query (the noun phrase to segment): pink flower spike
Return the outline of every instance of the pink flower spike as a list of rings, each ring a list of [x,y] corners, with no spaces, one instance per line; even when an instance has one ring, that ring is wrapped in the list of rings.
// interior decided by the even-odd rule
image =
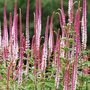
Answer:
[[[83,49],[86,49],[87,44],[86,46],[87,42],[87,0],[83,0],[83,9],[82,22],[82,43]]]
[[[61,4],[60,15],[60,22],[61,28],[63,28],[65,24],[65,14],[64,9],[63,0],[61,0]]]
[[[14,61],[15,63],[15,61],[18,57],[18,30],[17,32],[18,26],[18,21],[17,8],[17,1],[15,1],[14,8],[14,16],[12,30],[12,43],[13,41],[12,48],[12,52]]]
[[[30,8],[29,10],[30,6],[30,0],[27,0],[27,5],[26,18],[26,49],[29,49],[30,48],[30,44],[29,35],[29,12]]]
[[[61,0],[61,4],[60,15],[59,14],[60,20],[60,25],[62,30],[62,34],[61,47],[64,48],[65,46],[65,41],[63,39],[65,36],[65,28],[64,27],[66,23],[66,19],[65,15],[64,8],[63,0]],[[62,57],[64,57],[65,51],[64,50],[60,51],[63,53],[61,53]]]
[[[41,70],[44,72],[46,68],[46,64],[48,51],[47,45],[48,47],[48,34],[49,22],[49,17],[48,15],[46,25],[45,38],[44,45],[43,46],[42,57]]]
[[[35,51],[36,55],[35,54],[36,59],[35,63],[37,63],[39,69],[40,67],[39,68],[40,64],[40,50],[39,52],[40,48],[40,43],[41,29],[41,0],[36,0],[36,9],[34,17],[34,26],[35,40],[35,49],[36,47]]]
[[[80,35],[79,37],[80,33],[80,29],[79,31],[80,27],[80,8],[78,6],[78,9],[77,9],[74,23],[74,27],[76,34],[75,39],[76,43],[75,47],[76,47],[75,59],[72,67],[72,79],[71,90],[76,90],[77,76],[77,71],[78,59],[80,47],[80,39],[79,41],[80,37],[79,39]]]
[[[7,59],[8,55],[8,47],[7,49],[8,45],[8,34],[7,25],[6,12],[6,1],[4,4],[4,17],[3,30],[3,42],[2,40],[3,48],[3,57],[4,61]]]
[[[54,12],[53,13],[51,17],[50,25],[50,29],[49,40],[49,57],[50,57],[53,50],[54,39],[53,41],[54,37],[53,36],[53,24]]]
[[[40,46],[40,42],[41,30],[41,0],[36,0],[36,6],[35,19],[35,35],[36,47],[38,51]]]
[[[20,10],[20,54],[19,67],[18,66],[19,71],[18,74],[19,72],[18,79],[18,83],[21,83],[22,81],[22,77],[23,71],[22,66],[23,68],[23,56],[24,50],[23,43],[24,45],[23,39],[22,26],[22,22],[21,9]]]
[[[68,18],[69,23],[73,23],[73,0],[69,0],[68,9],[68,14],[69,20]]]
[[[59,87],[60,77],[60,30],[58,30],[57,38],[56,43],[56,48],[55,46],[56,50],[56,55],[55,53],[56,57],[56,71],[55,84],[56,89],[60,88]]]
[[[4,30],[4,34],[3,39],[4,37],[4,41],[3,44],[4,42],[4,47],[8,47],[8,34],[7,25],[6,12],[6,3],[5,1],[4,8],[4,25],[3,23]]]
[[[74,28],[76,35],[76,40],[78,37],[78,50],[80,50],[80,2],[78,5],[78,8],[76,12],[74,23]]]

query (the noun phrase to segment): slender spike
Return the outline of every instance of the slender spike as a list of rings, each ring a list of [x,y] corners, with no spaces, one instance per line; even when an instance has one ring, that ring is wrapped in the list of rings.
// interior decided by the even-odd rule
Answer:
[[[61,5],[60,14],[61,12],[60,19],[61,24],[60,22],[61,27],[62,29],[65,24],[65,14],[64,9],[63,0],[61,0]]]
[[[64,8],[63,0],[61,0],[61,4],[60,15],[59,14],[60,20],[60,25],[62,30],[62,34],[61,47],[64,48],[65,46],[65,41],[63,39],[65,36],[65,27],[64,29],[66,21],[64,20],[66,20]],[[64,50],[60,51],[62,52],[61,55],[63,57],[64,57],[65,51]]]
[[[53,24],[54,12],[53,12],[50,23],[50,28],[49,41],[49,57],[50,57],[53,50],[53,47],[54,42],[53,38],[54,40],[53,33]]]
[[[59,87],[60,77],[60,30],[58,30],[56,43],[56,53],[57,57],[56,58],[56,71],[55,84],[56,89],[60,88]]]
[[[73,0],[69,0],[68,7],[68,14],[69,20],[68,18],[69,23],[73,23]]]
[[[35,24],[34,22],[34,27],[35,31],[34,29],[35,35],[35,45],[36,51],[34,52],[37,52],[35,56],[36,58],[36,62],[38,66],[39,69],[40,67],[39,68],[40,64],[40,50],[39,52],[40,48],[40,43],[41,29],[41,0],[36,0],[36,9],[34,17],[35,21],[34,19]],[[37,53],[38,53],[38,54],[37,55]]]
[[[80,52],[80,8],[79,6],[76,12],[74,23],[74,29],[76,34],[78,38],[78,46],[79,44],[78,48]]]
[[[87,42],[87,0],[83,0],[83,9],[82,22],[82,43],[83,49],[86,49],[87,44],[86,46]]]
[[[80,41],[79,43],[80,39],[79,41],[80,29],[80,8],[78,8],[76,12],[75,20],[74,23],[74,27],[76,34],[75,38],[76,46],[75,44],[76,49],[75,58],[72,69],[72,79],[71,90],[76,90],[77,76],[77,69],[78,61],[78,57],[80,52],[79,51],[79,45]]]
[[[14,6],[14,16],[12,30],[12,43],[13,41],[12,47],[12,51],[14,63],[15,63],[15,61],[18,57],[18,30],[17,32],[18,28],[18,21],[17,8],[17,0],[16,0]]]
[[[21,83],[22,81],[22,77],[23,71],[22,67],[23,63],[23,50],[24,52],[23,45],[23,39],[22,26],[22,22],[21,9],[20,10],[20,57],[19,66],[18,70],[19,68],[18,74],[19,72],[18,77],[18,83]]]
[[[6,11],[6,2],[5,0],[4,7],[4,17],[3,30],[3,58],[5,62],[8,56],[8,48],[7,50],[8,44],[8,35],[7,24]]]
[[[8,34],[7,25],[6,12],[6,3],[5,1],[4,8],[4,25],[3,23],[4,31],[4,47],[8,47]]]
[[[48,45],[48,34],[49,22],[49,17],[48,15],[46,25],[45,38],[44,45],[43,45],[42,58],[41,68],[42,72],[44,72],[46,68],[46,64],[48,51],[47,47]]]
[[[26,49],[29,49],[30,48],[30,44],[29,35],[29,16],[30,4],[30,0],[27,0],[27,5],[26,18]]]
[[[36,43],[36,47],[38,51],[40,46],[40,42],[41,30],[41,0],[40,1],[36,0],[36,6],[35,19],[35,30],[36,28],[35,33],[36,31],[35,35],[36,41],[35,39]]]

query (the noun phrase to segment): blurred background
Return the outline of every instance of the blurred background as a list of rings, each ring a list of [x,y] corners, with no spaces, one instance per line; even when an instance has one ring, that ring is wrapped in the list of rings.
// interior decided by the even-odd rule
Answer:
[[[58,12],[59,12],[58,9],[59,7],[60,9],[60,0],[42,0],[42,35],[44,35],[45,28],[46,18],[48,15],[51,16],[53,11]],[[30,30],[29,28],[30,32],[30,39],[33,35],[34,31],[34,21],[33,23],[34,19],[33,13],[35,12],[35,0],[30,0]],[[26,12],[26,8],[27,0],[17,0],[18,2],[18,12],[20,7],[22,11],[23,28],[23,32],[25,32],[25,24]],[[90,8],[90,0],[87,0],[87,11],[88,9],[87,14],[88,14],[87,17],[87,24],[88,36],[88,40],[87,44],[89,49],[90,47],[90,39],[89,41],[90,35],[90,23],[89,25],[90,21],[90,16],[89,18],[90,14],[90,10],[89,12]],[[11,12],[13,15],[14,7],[13,9],[14,5],[14,0],[6,0],[7,2],[7,9],[6,7],[7,11],[7,21],[9,25],[9,13]],[[4,0],[0,0],[0,21],[3,26],[3,14]],[[58,30],[56,29],[60,28],[59,22],[59,18],[57,13],[54,17],[54,30]],[[64,0],[64,7],[66,15],[67,20],[68,18],[68,11],[67,13],[68,9],[68,0]],[[76,12],[77,4],[76,2],[74,9],[75,7],[74,12]],[[82,1],[84,0],[80,0],[81,1],[81,5],[82,5]],[[78,1],[79,0],[74,0],[74,1]]]

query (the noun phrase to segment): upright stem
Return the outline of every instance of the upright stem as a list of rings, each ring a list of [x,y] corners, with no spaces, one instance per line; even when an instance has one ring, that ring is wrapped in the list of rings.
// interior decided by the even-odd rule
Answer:
[[[29,54],[27,55],[27,59],[26,70],[26,76],[28,74],[29,66]]]

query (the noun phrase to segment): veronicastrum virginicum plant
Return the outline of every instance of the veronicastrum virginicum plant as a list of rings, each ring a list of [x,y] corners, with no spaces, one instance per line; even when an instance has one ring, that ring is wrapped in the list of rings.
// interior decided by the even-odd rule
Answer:
[[[14,17],[10,12],[9,29],[9,33],[7,27],[6,7],[6,3],[5,1],[4,8],[4,12],[3,31],[0,23],[0,89],[5,90],[89,90],[89,85],[90,81],[89,80],[90,77],[88,73],[89,73],[89,69],[90,63],[88,60],[88,51],[86,50],[87,38],[87,18],[86,20],[87,14],[87,10],[86,5],[87,7],[87,1],[85,0],[82,1],[83,5],[81,7],[80,5],[80,1],[77,1],[77,9],[74,16],[74,6],[75,4],[73,0],[69,0],[68,3],[68,22],[66,22],[66,17],[64,7],[64,1],[60,0],[60,5],[61,5],[58,13],[59,17],[60,25],[60,29],[58,29],[58,32],[54,31],[53,32],[53,28],[54,16],[55,18],[57,12],[53,12],[51,18],[49,15],[47,18],[45,33],[45,36],[43,45],[41,45],[42,41],[41,33],[42,29],[42,0],[36,0],[36,7],[34,15],[34,34],[32,38],[32,39],[31,43],[29,37],[29,22],[30,0],[27,0],[26,21],[26,35],[24,36],[22,25],[22,16],[21,9],[19,9],[19,13],[18,15],[17,8],[17,0],[15,1],[14,10]],[[18,36],[18,30],[20,34],[20,41],[19,43]],[[82,33],[82,36],[80,36],[80,29]],[[82,19],[81,21],[81,17],[82,15]],[[82,39],[82,44],[81,42]]]

